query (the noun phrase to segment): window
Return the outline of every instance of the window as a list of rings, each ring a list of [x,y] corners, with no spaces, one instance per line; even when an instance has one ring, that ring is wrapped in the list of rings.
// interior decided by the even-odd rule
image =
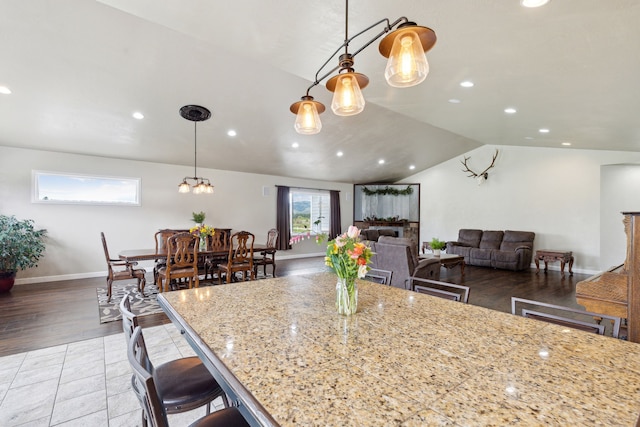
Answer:
[[[136,178],[106,177],[33,171],[33,202],[41,203],[96,204],[109,205],[140,206],[140,179]]]
[[[316,190],[300,190],[291,188],[290,193],[290,198],[291,214],[290,223],[291,235],[293,236],[310,232],[316,234],[329,232],[330,220],[330,196],[328,191]]]

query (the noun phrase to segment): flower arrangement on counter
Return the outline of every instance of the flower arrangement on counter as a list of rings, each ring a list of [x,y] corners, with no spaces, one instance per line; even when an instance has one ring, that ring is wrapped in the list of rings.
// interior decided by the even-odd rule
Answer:
[[[373,254],[370,248],[359,240],[360,230],[354,226],[349,226],[348,231],[328,242],[325,260],[325,264],[333,269],[338,276],[338,280],[336,286],[336,307],[339,314],[350,315],[355,314],[357,310],[357,289],[356,278],[364,278],[369,269],[368,265]]]
[[[328,242],[327,250],[325,260],[325,264],[334,270],[338,277],[348,279],[363,278],[369,269],[368,265],[373,254],[370,248],[359,240],[360,230],[356,227],[351,225],[347,232]]]

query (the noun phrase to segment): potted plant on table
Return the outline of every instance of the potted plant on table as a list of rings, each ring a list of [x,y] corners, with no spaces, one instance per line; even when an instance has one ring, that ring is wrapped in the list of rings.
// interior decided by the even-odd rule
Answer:
[[[0,215],[0,292],[6,292],[10,291],[14,284],[17,271],[37,266],[37,264],[45,249],[44,239],[47,233],[44,229],[36,230],[34,226],[34,221],[29,219],[25,220],[19,220],[14,216]]]
[[[442,241],[435,237],[433,237],[429,244],[431,249],[433,250],[434,256],[440,256],[441,250],[445,249],[446,245],[446,241]]]
[[[206,214],[202,211],[200,212],[192,212],[192,221],[193,221],[197,224],[203,225],[205,220]]]

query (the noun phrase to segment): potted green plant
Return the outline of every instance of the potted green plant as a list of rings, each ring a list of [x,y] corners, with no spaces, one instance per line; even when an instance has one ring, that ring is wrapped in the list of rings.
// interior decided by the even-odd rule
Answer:
[[[192,221],[193,221],[198,224],[202,225],[204,223],[206,215],[203,211],[199,212],[192,212]]]
[[[45,249],[44,239],[47,233],[44,229],[36,230],[34,226],[34,221],[30,219],[24,220],[19,220],[14,216],[0,215],[0,292],[8,292],[13,286],[17,271],[37,266],[37,264]]]
[[[446,245],[446,241],[442,241],[435,237],[433,237],[429,244],[431,249],[433,250],[435,256],[439,256],[441,250],[445,249]]]

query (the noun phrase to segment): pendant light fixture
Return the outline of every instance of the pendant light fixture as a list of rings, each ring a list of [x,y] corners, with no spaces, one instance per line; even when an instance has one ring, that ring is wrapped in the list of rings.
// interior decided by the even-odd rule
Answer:
[[[213,193],[213,187],[210,182],[209,179],[197,176],[197,122],[208,120],[211,116],[211,112],[205,107],[194,105],[188,105],[180,108],[180,115],[187,120],[194,122],[194,177],[185,177],[179,185],[178,191],[181,193],[189,193],[193,189],[193,194]]]
[[[330,78],[326,84],[327,89],[334,92],[331,107],[334,114],[341,116],[355,115],[363,111],[365,103],[362,91],[370,81],[364,74],[355,72],[353,67],[355,56],[382,36],[388,34],[380,41],[379,50],[383,56],[388,58],[385,75],[388,84],[394,87],[407,87],[414,86],[424,81],[430,70],[425,55],[434,45],[436,41],[435,31],[427,27],[420,26],[404,17],[399,18],[391,24],[387,18],[377,22],[350,38],[348,34],[348,0],[345,0],[345,41],[316,72],[315,80],[301,100],[291,105],[290,111],[297,115],[294,127],[299,134],[317,134],[322,128],[319,116],[325,109],[324,105],[310,96],[309,91],[338,70],[338,74]],[[382,30],[352,54],[348,52],[349,44],[356,38],[383,24]],[[320,74],[327,65],[344,47],[344,53],[339,56],[339,64],[319,78]]]

